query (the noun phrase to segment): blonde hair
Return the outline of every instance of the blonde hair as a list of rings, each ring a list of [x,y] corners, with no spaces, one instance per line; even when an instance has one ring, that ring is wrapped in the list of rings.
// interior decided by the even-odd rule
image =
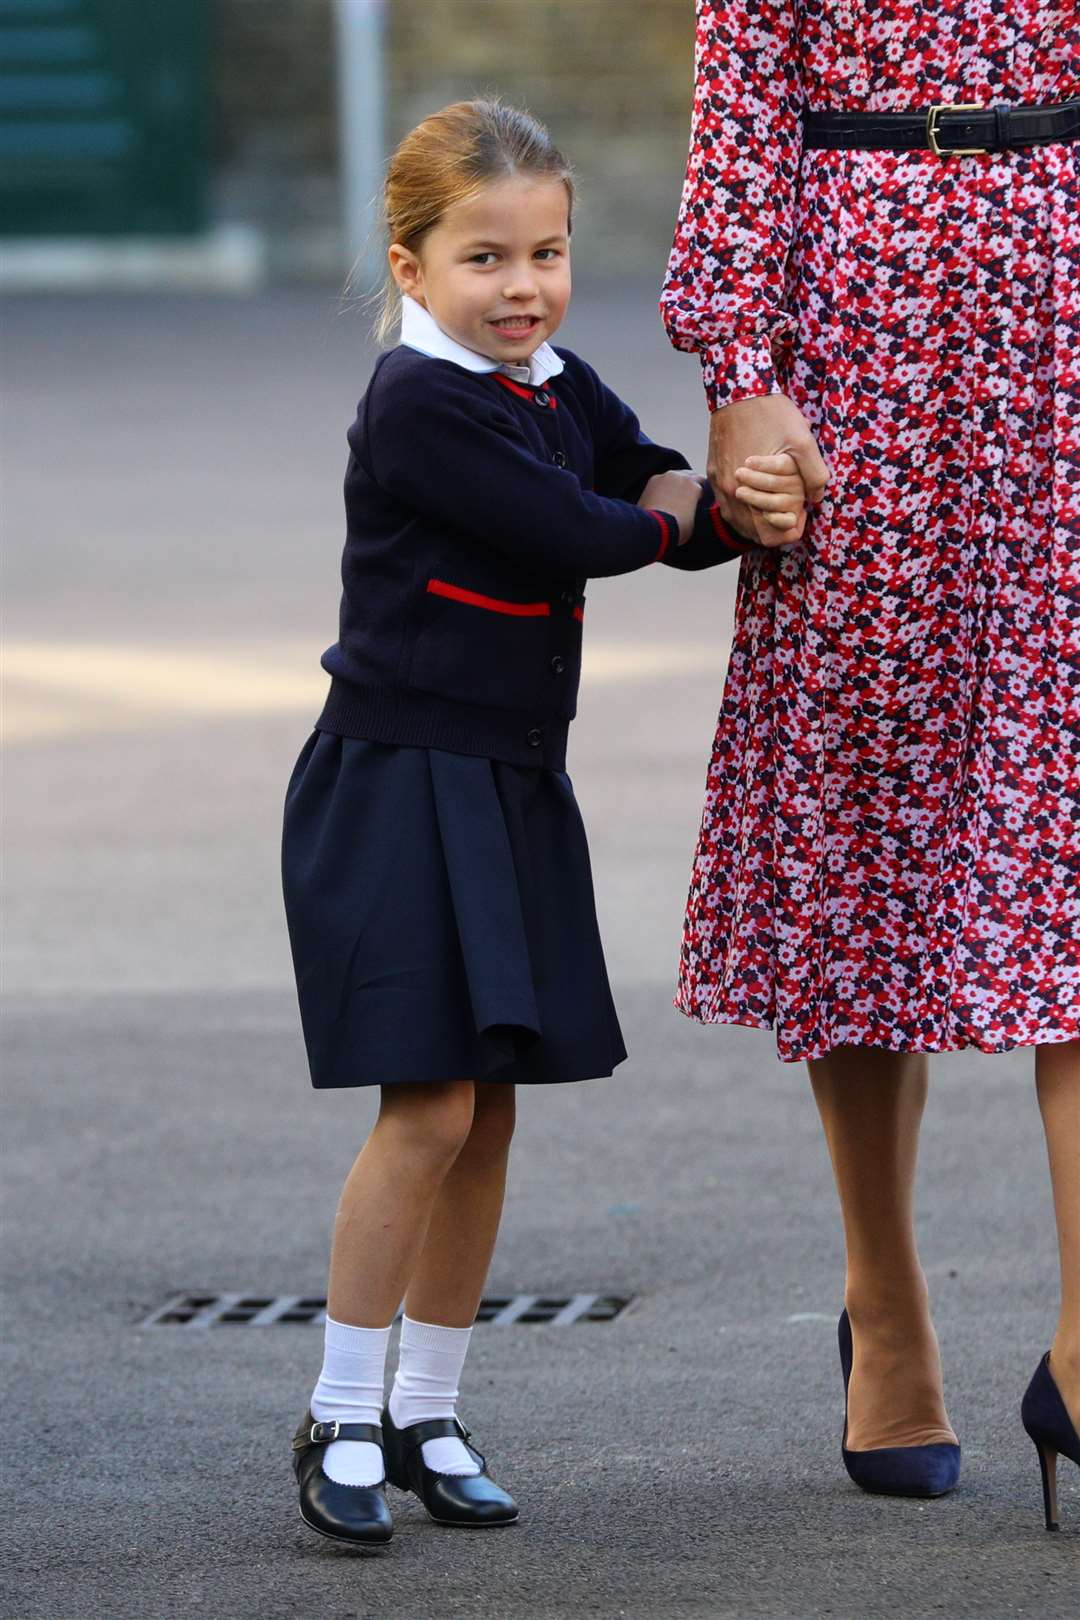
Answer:
[[[492,98],[454,103],[422,120],[401,142],[390,159],[383,192],[383,214],[388,243],[397,243],[416,254],[425,238],[453,206],[477,194],[488,182],[517,175],[561,181],[566,187],[571,212],[576,194],[571,166],[555,146],[547,129],[527,112]],[[380,342],[388,343],[395,333],[401,298],[393,275],[388,271],[378,302],[375,333]]]

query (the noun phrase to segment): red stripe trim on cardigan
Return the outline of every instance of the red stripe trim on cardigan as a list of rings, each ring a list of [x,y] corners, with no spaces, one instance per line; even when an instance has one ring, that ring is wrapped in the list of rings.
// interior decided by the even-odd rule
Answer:
[[[661,512],[651,509],[647,509],[660,526],[662,538],[660,548],[654,560],[661,561],[669,548],[671,539],[670,526],[666,518]]]
[[[550,616],[551,608],[547,602],[523,603],[500,600],[467,590],[437,579],[429,579],[426,589],[428,593],[458,601],[490,611],[513,616],[528,617]]]
[[[723,520],[718,503],[714,503],[709,510],[709,515],[715,534],[729,549],[741,554],[753,549],[755,543],[742,537],[734,532]]]
[[[583,624],[584,618],[584,612],[583,607],[579,605],[574,607],[572,617],[579,622]]]
[[[538,390],[519,383],[502,372],[494,372],[494,376],[496,381],[520,397],[533,401]],[[547,394],[547,408],[552,409],[557,408],[557,401],[555,395],[544,384],[544,390]]]

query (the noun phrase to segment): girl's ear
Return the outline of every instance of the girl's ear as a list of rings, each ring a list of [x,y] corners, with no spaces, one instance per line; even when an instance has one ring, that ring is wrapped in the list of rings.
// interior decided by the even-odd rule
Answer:
[[[404,294],[416,297],[418,301],[423,302],[420,292],[423,278],[421,265],[418,256],[397,242],[388,248],[388,257],[391,273],[400,291]]]

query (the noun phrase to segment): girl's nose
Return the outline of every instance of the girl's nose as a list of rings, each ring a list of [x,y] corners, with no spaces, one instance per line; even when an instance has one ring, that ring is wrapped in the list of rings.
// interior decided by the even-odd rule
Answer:
[[[536,290],[536,280],[531,271],[523,268],[511,272],[504,284],[503,295],[507,300],[534,297]]]

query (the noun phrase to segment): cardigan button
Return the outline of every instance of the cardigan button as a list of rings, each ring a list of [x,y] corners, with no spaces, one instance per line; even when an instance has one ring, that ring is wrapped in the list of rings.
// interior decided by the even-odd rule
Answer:
[[[534,401],[537,407],[544,409],[548,408],[552,396],[541,388],[534,396]]]
[[[527,741],[530,746],[536,748],[542,746],[543,736],[541,730],[537,728],[533,728],[527,735]]]
[[[556,450],[553,454],[551,459],[554,464],[564,469],[567,465],[567,458],[565,454],[562,450]]]
[[[564,672],[566,667],[564,657],[557,655],[551,659],[551,668],[555,675],[560,675]]]

